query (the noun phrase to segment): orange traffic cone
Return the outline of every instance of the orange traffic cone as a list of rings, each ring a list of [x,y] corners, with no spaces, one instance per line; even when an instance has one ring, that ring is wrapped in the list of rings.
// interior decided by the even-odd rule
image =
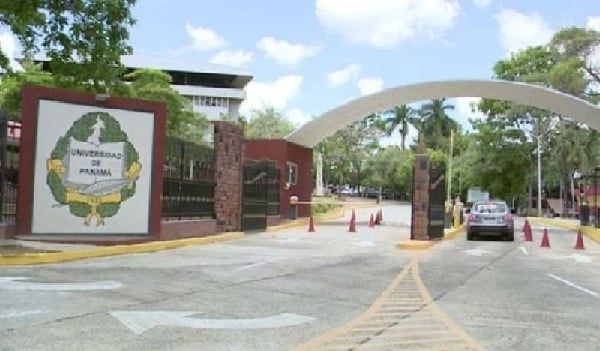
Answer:
[[[313,216],[310,216],[309,221],[309,225],[308,232],[315,232],[315,229]]]
[[[523,227],[523,232],[525,233],[528,227],[529,229],[530,227],[530,223],[529,225],[528,219],[526,219]]]
[[[543,235],[541,243],[541,247],[550,247],[548,231],[547,228],[544,228]]]
[[[581,229],[577,231],[577,236],[575,248],[577,250],[583,250],[585,249],[583,239],[583,234]]]
[[[375,215],[375,219],[374,224],[376,225],[380,225],[381,223],[380,217],[380,213],[378,210]]]
[[[373,214],[371,213],[369,221],[369,227],[371,228],[375,227],[375,222]]]
[[[348,231],[351,232],[356,232],[356,226],[355,221],[356,220],[352,219],[351,218]]]
[[[524,229],[524,233],[525,241],[533,241],[532,232],[532,231],[531,227],[527,226]]]

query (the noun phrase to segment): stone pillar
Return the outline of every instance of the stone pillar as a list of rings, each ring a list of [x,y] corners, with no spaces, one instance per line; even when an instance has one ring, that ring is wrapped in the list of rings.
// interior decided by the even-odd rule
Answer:
[[[242,186],[241,181],[242,177],[243,157],[243,133],[242,128],[238,125],[230,122],[222,121],[213,121],[214,131],[215,179],[216,182],[214,193],[214,207],[217,224],[217,231],[224,232],[241,231]]]
[[[417,154],[415,157],[413,184],[412,215],[411,232],[411,240],[429,240],[428,226],[429,220],[429,201],[430,183],[429,160],[429,156],[426,154]]]
[[[318,155],[316,173],[316,196],[323,196],[324,194],[323,179],[323,162],[322,155],[320,152]]]

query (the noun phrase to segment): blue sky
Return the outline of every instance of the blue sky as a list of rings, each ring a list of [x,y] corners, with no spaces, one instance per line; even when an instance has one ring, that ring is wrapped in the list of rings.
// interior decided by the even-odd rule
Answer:
[[[230,66],[253,75],[255,80],[247,87],[248,98],[243,107],[243,113],[267,105],[276,107],[298,125],[305,121],[353,98],[385,88],[422,81],[455,78],[491,78],[493,64],[510,52],[528,45],[545,43],[557,28],[572,25],[600,27],[600,7],[597,0],[565,1],[515,0],[277,0],[139,0],[133,12],[138,21],[130,34],[136,55],[161,57],[203,65],[210,62]],[[463,122],[474,115],[468,105],[477,99],[462,98],[451,101],[457,106],[452,116]]]

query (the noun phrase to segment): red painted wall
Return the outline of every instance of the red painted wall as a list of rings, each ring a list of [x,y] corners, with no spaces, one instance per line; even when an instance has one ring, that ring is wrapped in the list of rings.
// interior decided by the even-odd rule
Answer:
[[[244,142],[244,159],[258,160],[265,159],[274,160],[281,171],[280,176],[280,215],[286,219],[289,215],[289,198],[293,195],[298,196],[299,201],[303,201],[310,202],[312,194],[312,174],[313,158],[312,149],[303,147],[286,141],[282,139],[246,139]],[[287,172],[286,174],[287,162],[295,162],[298,166],[297,185],[291,185],[289,189],[285,189]],[[310,205],[300,205],[298,213],[299,217],[308,217],[310,214]]]

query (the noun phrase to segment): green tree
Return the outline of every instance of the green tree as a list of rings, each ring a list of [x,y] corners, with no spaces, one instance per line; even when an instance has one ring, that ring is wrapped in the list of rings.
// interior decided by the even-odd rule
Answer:
[[[439,149],[445,148],[447,145],[447,141],[451,130],[455,130],[459,127],[457,123],[447,115],[446,111],[454,109],[454,106],[447,103],[446,98],[435,99],[423,104],[419,110],[419,115],[420,117],[415,123],[419,132],[419,140],[425,143],[428,148]]]
[[[128,44],[129,34],[129,27],[135,24],[131,11],[136,1],[132,0],[73,0],[65,1],[43,0],[0,1],[0,25],[6,26],[14,33],[21,43],[27,56],[43,50],[50,60],[51,69],[59,86],[70,87],[99,92],[119,93],[123,88],[120,78],[124,70],[121,60],[122,55],[131,54],[133,48]],[[0,55],[0,65],[6,69],[8,62],[6,55],[3,51]]]
[[[40,64],[35,64],[30,61],[25,61],[22,65],[23,71],[11,71],[4,75],[0,81],[0,106],[6,109],[11,117],[15,119],[20,119],[21,111],[21,87],[25,84],[31,84],[54,87],[54,78],[51,74],[42,70]]]
[[[130,90],[129,94],[137,98],[164,102],[166,105],[166,128],[168,134],[182,137],[190,141],[199,142],[205,139],[206,134],[208,127],[208,120],[201,114],[194,112],[191,102],[170,86],[171,76],[163,71],[152,69],[138,69],[124,77],[132,83],[128,87]]]
[[[391,136],[394,131],[398,130],[400,134],[401,138],[400,146],[404,150],[406,146],[406,138],[409,132],[409,123],[414,120],[415,112],[411,107],[407,105],[401,105],[399,106],[395,106],[394,108],[384,112],[383,120],[385,125],[385,131],[387,136]]]
[[[253,139],[270,139],[283,138],[295,129],[293,124],[279,112],[272,108],[267,108],[263,110],[255,110],[252,117],[246,122],[244,122],[245,126],[245,137]]]

